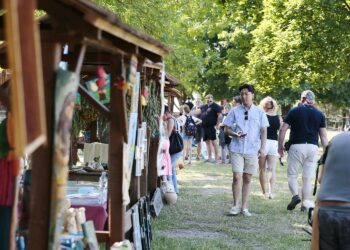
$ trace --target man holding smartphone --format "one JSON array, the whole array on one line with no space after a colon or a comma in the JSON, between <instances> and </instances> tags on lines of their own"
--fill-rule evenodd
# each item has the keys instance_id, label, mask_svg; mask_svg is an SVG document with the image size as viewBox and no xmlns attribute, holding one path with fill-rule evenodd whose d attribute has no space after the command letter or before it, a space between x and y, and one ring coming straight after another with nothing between
<instances>
[{"instance_id":1,"label":"man holding smartphone","mask_svg":"<svg viewBox=\"0 0 350 250\"><path fill-rule=\"evenodd\" d=\"M249 84L245 84L239 87L239 88L242 105L236 107L231 110L224 122L224 130L228 135L232 137L230 148L232 152L232 161L233 181L232 185L233 199L233 205L228 214L235 215L241 213L245 216L252 216L248 209L248 201L251 185L251 181L252 175L257 173L259 156L265 156L265 149L267 137L267 128L269 125L265 112L253 104L253 100L255 91L253 86ZM239 196L242 191L242 203L240 207L239 203Z\"/></svg>"}]
</instances>

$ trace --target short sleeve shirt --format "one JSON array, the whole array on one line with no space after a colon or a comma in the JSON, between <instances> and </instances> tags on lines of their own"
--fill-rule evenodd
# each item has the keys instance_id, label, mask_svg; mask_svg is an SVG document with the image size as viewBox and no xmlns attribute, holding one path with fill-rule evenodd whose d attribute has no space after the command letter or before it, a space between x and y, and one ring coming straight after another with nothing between
<instances>
[{"instance_id":1,"label":"short sleeve shirt","mask_svg":"<svg viewBox=\"0 0 350 250\"><path fill-rule=\"evenodd\" d=\"M214 103L213 102L210 106L206 104L201 107L201 115L202 125L203 127L210 126L214 126L217 124L218 114L219 113L221 113L221 108L218 104Z\"/></svg>"},{"instance_id":2,"label":"short sleeve shirt","mask_svg":"<svg viewBox=\"0 0 350 250\"><path fill-rule=\"evenodd\" d=\"M261 109L254 105L251 106L246 115L245 114L246 110L243 104L239 106L234 108L229 112L229 113L223 123L225 127L226 126L230 128L234 131L240 131L247 134L244 138L233 137L231 141L230 148L232 152L244 154L257 154L260 148L261 144L260 135L261 137L261 129L270 126L265 112Z\"/></svg>"},{"instance_id":3,"label":"short sleeve shirt","mask_svg":"<svg viewBox=\"0 0 350 250\"><path fill-rule=\"evenodd\" d=\"M308 143L318 145L318 139L319 129L326 127L325 117L323 113L313 106L309 105L301 105L301 106L291 109L283 121L289 125L290 125L290 140L291 144L297 144Z\"/></svg>"}]
</instances>

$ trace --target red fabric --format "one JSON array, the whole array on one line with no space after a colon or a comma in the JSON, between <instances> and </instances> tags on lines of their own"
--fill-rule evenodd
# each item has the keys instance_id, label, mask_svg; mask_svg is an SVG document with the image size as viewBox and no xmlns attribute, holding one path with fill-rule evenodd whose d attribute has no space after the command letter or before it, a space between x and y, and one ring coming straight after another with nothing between
<instances>
[{"instance_id":1,"label":"red fabric","mask_svg":"<svg viewBox=\"0 0 350 250\"><path fill-rule=\"evenodd\" d=\"M7 157L3 157L5 158L0 158L0 205L3 206L12 206L14 201L14 186L15 166L15 161L11 160L8 160Z\"/></svg>"},{"instance_id":2,"label":"red fabric","mask_svg":"<svg viewBox=\"0 0 350 250\"><path fill-rule=\"evenodd\" d=\"M92 220L94 223L95 230L102 231L104 230L104 226L107 220L108 216L106 209L107 209L107 203L103 204L95 205L71 205L72 208L76 208L85 207L86 211L85 212L86 217L86 221Z\"/></svg>"}]
</instances>

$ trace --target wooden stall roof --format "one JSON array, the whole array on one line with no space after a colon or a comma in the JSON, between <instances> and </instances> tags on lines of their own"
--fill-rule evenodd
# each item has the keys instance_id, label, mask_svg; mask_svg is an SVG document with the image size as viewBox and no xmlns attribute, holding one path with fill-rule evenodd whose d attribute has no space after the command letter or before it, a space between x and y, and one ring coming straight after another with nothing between
<instances>
[{"instance_id":1,"label":"wooden stall roof","mask_svg":"<svg viewBox=\"0 0 350 250\"><path fill-rule=\"evenodd\" d=\"M170 85L172 85L176 86L182 83L181 82L181 81L168 73L166 73L165 78L166 81L169 82Z\"/></svg>"},{"instance_id":2,"label":"wooden stall roof","mask_svg":"<svg viewBox=\"0 0 350 250\"><path fill-rule=\"evenodd\" d=\"M183 96L181 95L183 95L181 91L175 88L170 88L172 87L165 86L165 89L164 90L167 96L174 96L179 98Z\"/></svg>"},{"instance_id":3,"label":"wooden stall roof","mask_svg":"<svg viewBox=\"0 0 350 250\"><path fill-rule=\"evenodd\" d=\"M89 0L38 0L38 8L44 10L50 15L50 19L42 20L42 31L44 26L53 22L49 20L54 18L55 34L50 33L46 34L42 32L42 36L47 37L43 39L50 39L54 34L54 39L61 36L63 40L69 37L83 40L89 45L102 45L106 48L109 48L109 52L119 52L123 51L127 54L138 54L155 62L161 62L164 55L170 52L170 49L157 40L139 31L120 21L116 14L101 7ZM61 33L56 31L61 29Z\"/></svg>"}]
</instances>

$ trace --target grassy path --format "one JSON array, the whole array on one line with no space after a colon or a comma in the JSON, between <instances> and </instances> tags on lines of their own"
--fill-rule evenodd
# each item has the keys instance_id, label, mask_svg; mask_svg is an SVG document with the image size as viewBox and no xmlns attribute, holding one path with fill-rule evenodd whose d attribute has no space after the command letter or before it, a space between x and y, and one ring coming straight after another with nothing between
<instances>
[{"instance_id":1,"label":"grassy path","mask_svg":"<svg viewBox=\"0 0 350 250\"><path fill-rule=\"evenodd\" d=\"M300 211L300 205L293 211L287 211L286 207L291 197L287 185L286 166L277 166L277 190L273 201L262 197L257 176L254 176L250 201L250 211L254 213L252 217L234 216L228 216L228 212L231 206L232 198L231 188L232 174L230 165L219 165L205 164L201 162L195 162L191 165L186 165L185 169L178 171L178 175L180 187L180 195L176 204L172 205L166 205L157 219L152 220L153 242L152 249L309 249L310 238L301 228L309 228L307 224L307 214Z\"/></svg>"}]
</instances>

